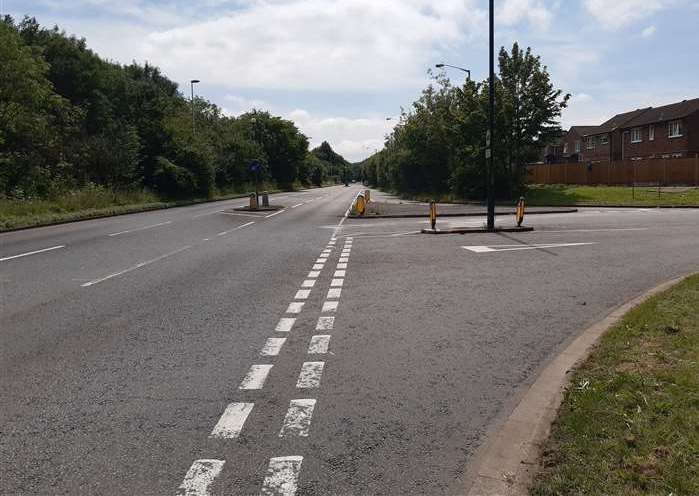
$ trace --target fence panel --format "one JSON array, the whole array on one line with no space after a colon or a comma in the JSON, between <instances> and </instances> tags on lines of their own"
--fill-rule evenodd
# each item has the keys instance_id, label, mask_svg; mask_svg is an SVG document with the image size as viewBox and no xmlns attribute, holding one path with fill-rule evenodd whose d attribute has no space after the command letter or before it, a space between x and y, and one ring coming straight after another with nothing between
<instances>
[{"instance_id":1,"label":"fence panel","mask_svg":"<svg viewBox=\"0 0 699 496\"><path fill-rule=\"evenodd\" d=\"M641 160L633 161L628 160L609 163L598 163L591 166L585 163L545 164L539 164L528 166L528 182L532 184L619 185L643 184L654 185L659 184L666 185L699 186L699 156L690 158Z\"/></svg>"}]
</instances>

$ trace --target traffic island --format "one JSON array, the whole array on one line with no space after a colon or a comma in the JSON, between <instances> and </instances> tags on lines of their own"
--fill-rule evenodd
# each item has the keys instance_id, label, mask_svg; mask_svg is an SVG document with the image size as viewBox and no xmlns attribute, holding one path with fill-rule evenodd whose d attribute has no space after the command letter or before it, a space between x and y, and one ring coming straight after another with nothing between
<instances>
[{"instance_id":1,"label":"traffic island","mask_svg":"<svg viewBox=\"0 0 699 496\"><path fill-rule=\"evenodd\" d=\"M255 212L264 212L277 211L286 207L282 206L269 204L269 195L267 191L260 193L251 193L249 196L249 206L236 207L232 211Z\"/></svg>"},{"instance_id":2,"label":"traffic island","mask_svg":"<svg viewBox=\"0 0 699 496\"><path fill-rule=\"evenodd\" d=\"M267 206L263 206L253 207L248 206L242 207L237 207L233 209L233 211L252 212L264 212L277 211L285 208L284 206L274 205Z\"/></svg>"},{"instance_id":3,"label":"traffic island","mask_svg":"<svg viewBox=\"0 0 699 496\"><path fill-rule=\"evenodd\" d=\"M477 228L471 227L440 229L422 229L421 234L466 234L489 233L506 233L529 232L534 231L534 227L527 227L523 226L519 227L497 227L494 229L489 229L485 227Z\"/></svg>"}]
</instances>

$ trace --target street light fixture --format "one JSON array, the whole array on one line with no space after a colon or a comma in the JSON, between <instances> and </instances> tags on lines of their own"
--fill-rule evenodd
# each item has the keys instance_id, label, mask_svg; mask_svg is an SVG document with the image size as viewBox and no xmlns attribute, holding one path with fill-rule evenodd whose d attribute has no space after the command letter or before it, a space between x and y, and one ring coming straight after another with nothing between
<instances>
[{"instance_id":1,"label":"street light fixture","mask_svg":"<svg viewBox=\"0 0 699 496\"><path fill-rule=\"evenodd\" d=\"M442 63L440 63L435 65L435 67L441 69L447 67L459 70L465 72L467 75L467 80L470 81L471 79L471 70L460 67Z\"/></svg>"},{"instance_id":2,"label":"street light fixture","mask_svg":"<svg viewBox=\"0 0 699 496\"><path fill-rule=\"evenodd\" d=\"M192 79L191 81L190 79L191 91L191 97L192 119L192 133L194 136L195 130L195 113L194 92L194 84L200 83L201 81L197 79Z\"/></svg>"}]
</instances>

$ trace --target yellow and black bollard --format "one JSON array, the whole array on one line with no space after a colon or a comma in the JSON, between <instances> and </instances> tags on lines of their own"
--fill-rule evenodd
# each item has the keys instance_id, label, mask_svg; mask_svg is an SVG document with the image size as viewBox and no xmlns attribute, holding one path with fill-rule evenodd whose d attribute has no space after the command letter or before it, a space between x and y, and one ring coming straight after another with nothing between
<instances>
[{"instance_id":1,"label":"yellow and black bollard","mask_svg":"<svg viewBox=\"0 0 699 496\"><path fill-rule=\"evenodd\" d=\"M429 214L431 225L432 230L436 230L437 212L437 206L436 202L432 201L430 203L429 209L430 208Z\"/></svg>"},{"instance_id":2,"label":"yellow and black bollard","mask_svg":"<svg viewBox=\"0 0 699 496\"><path fill-rule=\"evenodd\" d=\"M365 214L366 206L366 201L364 195L360 194L359 194L356 199L355 204L355 208L358 215L362 216Z\"/></svg>"},{"instance_id":3,"label":"yellow and black bollard","mask_svg":"<svg viewBox=\"0 0 699 496\"><path fill-rule=\"evenodd\" d=\"M516 214L516 218L517 226L521 227L522 224L524 219L525 211L525 201L524 197L520 197L520 198L517 204Z\"/></svg>"},{"instance_id":4,"label":"yellow and black bollard","mask_svg":"<svg viewBox=\"0 0 699 496\"><path fill-rule=\"evenodd\" d=\"M256 210L258 209L258 205L257 196L255 193L251 193L249 197L249 209L252 210Z\"/></svg>"}]
</instances>

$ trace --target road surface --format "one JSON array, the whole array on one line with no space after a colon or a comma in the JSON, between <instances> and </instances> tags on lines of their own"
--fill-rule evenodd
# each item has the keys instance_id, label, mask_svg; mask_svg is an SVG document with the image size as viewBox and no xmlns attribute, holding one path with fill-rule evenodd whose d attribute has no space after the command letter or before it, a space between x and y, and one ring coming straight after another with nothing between
<instances>
[{"instance_id":1,"label":"road surface","mask_svg":"<svg viewBox=\"0 0 699 496\"><path fill-rule=\"evenodd\" d=\"M183 494L241 495L256 494L344 495L463 494L469 461L487 436L509 412L538 371L582 329L619 304L659 282L699 268L699 212L695 210L586 209L578 213L528 217L536 232L508 235L429 236L413 234L427 223L422 219L345 220L346 209L359 186L330 188L275 195L271 201L287 206L281 213L250 216L221 212L244 201L236 200L0 234L0 494L170 495ZM450 224L482 223L482 219L448 219Z\"/></svg>"}]
</instances>

